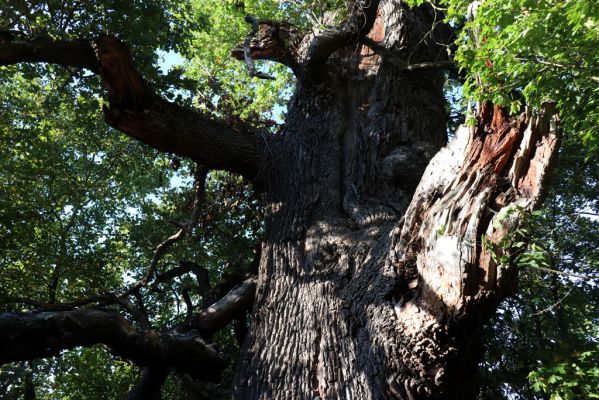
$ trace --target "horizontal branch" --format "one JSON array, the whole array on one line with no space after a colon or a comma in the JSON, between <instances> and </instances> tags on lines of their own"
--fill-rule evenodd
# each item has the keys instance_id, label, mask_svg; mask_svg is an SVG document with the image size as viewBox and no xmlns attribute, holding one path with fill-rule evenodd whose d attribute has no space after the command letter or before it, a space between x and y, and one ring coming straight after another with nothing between
<instances>
[{"instance_id":1,"label":"horizontal branch","mask_svg":"<svg viewBox=\"0 0 599 400\"><path fill-rule=\"evenodd\" d=\"M79 68L84 68L96 73L99 73L100 64L95 56L93 47L89 41L72 41L56 40L49 37L43 37L28 39L22 36L19 32L5 31L0 30L0 66L24 62L44 62Z\"/></svg>"},{"instance_id":2,"label":"horizontal branch","mask_svg":"<svg viewBox=\"0 0 599 400\"><path fill-rule=\"evenodd\" d=\"M47 303L27 298L12 296L4 297L0 297L0 305L9 304L24 304L36 307L37 310L52 311L63 311L70 310L92 304L96 306L114 304L116 301L114 296L110 295L98 295L82 299L64 303Z\"/></svg>"},{"instance_id":3,"label":"horizontal branch","mask_svg":"<svg viewBox=\"0 0 599 400\"><path fill-rule=\"evenodd\" d=\"M249 127L234 128L211 117L166 101L154 93L136 70L130 53L126 46L114 37L105 36L91 42L54 40L49 38L28 39L24 34L12 34L0 37L0 66L26 62L45 62L86 69L100 74L108 92L110 105L104 108L105 119L108 124L147 145L159 150L187 157L211 169L221 169L241 174L251 179L257 175L259 159L258 143L254 132Z\"/></svg>"},{"instance_id":4,"label":"horizontal branch","mask_svg":"<svg viewBox=\"0 0 599 400\"><path fill-rule=\"evenodd\" d=\"M155 280L154 285L174 279L190 272L192 272L196 277L198 291L200 295L205 295L210 288L209 274L207 269L195 263L187 261L181 261L179 266L171 269L161 274L157 275Z\"/></svg>"},{"instance_id":5,"label":"horizontal branch","mask_svg":"<svg viewBox=\"0 0 599 400\"><path fill-rule=\"evenodd\" d=\"M226 358L197 337L183 335L172 332L161 333L154 331L140 331L130 324L125 318L114 312L87 309L61 312L23 313L8 313L0 314L0 364L59 355L61 351L75 348L79 346L88 347L97 344L105 344L114 355L130 360L139 366L170 366L180 372L191 374L195 377L206 380L216 381L227 364Z\"/></svg>"}]
</instances>

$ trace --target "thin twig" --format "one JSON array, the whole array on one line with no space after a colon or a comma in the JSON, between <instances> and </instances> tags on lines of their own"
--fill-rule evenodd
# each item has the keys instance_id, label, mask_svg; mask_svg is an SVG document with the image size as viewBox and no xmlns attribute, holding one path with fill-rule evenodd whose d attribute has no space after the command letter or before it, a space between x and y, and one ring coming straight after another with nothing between
<instances>
[{"instance_id":1,"label":"thin twig","mask_svg":"<svg viewBox=\"0 0 599 400\"><path fill-rule=\"evenodd\" d=\"M594 279L592 276L576 274L564 271L561 271L545 267L536 266L532 265L527 265L527 267L530 267L535 269L542 270L548 272L565 275L588 280Z\"/></svg>"},{"instance_id":2,"label":"thin twig","mask_svg":"<svg viewBox=\"0 0 599 400\"><path fill-rule=\"evenodd\" d=\"M158 263L162 257L172 245L186 236L192 231L194 226L198 223L204 198L205 186L208 168L202 166L198 166L195 175L195 198L192 212L188 220L181 229L166 239L156 247L150 263L147 268L145 276L118 297L125 297L147 285L154 276Z\"/></svg>"},{"instance_id":3,"label":"thin twig","mask_svg":"<svg viewBox=\"0 0 599 400\"><path fill-rule=\"evenodd\" d=\"M48 311L71 310L75 308L95 303L114 304L114 298L110 295L100 295L96 296L93 296L83 299L65 303L48 303L20 297L12 297L12 296L0 298L0 304L25 304L37 307L38 309Z\"/></svg>"},{"instance_id":4,"label":"thin twig","mask_svg":"<svg viewBox=\"0 0 599 400\"><path fill-rule=\"evenodd\" d=\"M569 291L560 299L557 302L550 306L540 311L530 314L533 316L539 315L549 311L556 307L560 304L569 296L572 291L574 287L571 287Z\"/></svg>"}]
</instances>

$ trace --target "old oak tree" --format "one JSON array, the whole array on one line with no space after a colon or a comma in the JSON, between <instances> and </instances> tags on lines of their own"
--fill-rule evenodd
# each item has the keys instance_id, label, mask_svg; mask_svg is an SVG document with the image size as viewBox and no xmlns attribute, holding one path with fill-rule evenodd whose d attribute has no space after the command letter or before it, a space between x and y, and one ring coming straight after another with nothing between
<instances>
[{"instance_id":1,"label":"old oak tree","mask_svg":"<svg viewBox=\"0 0 599 400\"><path fill-rule=\"evenodd\" d=\"M509 239L524 216L541 202L547 173L558 146L558 122L553 104L512 114L503 106L480 102L473 125L460 127L448 143L444 73L457 70L451 54L459 25L445 23L439 6L427 3L412 7L396 0L356 0L335 16L324 12L324 20L306 29L286 21L247 16L248 37L230 52L255 78L271 78L253 64L258 60L274 61L291 69L296 81L284 123L275 133L246 121L222 117L165 99L140 73L126 42L110 34L73 38L67 27L79 14L61 15L58 33L33 32L18 22L0 32L0 66L40 62L83 73L77 83L84 86L91 73L100 76L107 96L103 109L105 124L156 150L192 160L196 163L194 196L189 219L155 249L143 275L123 290L60 302L55 298L59 272L49 283L53 295L45 301L5 298L4 303L31 305L36 311L0 313L0 363L49 357L79 346L105 345L111 353L145 368L142 376L129 395L132 399L156 396L170 369L184 376L190 387L204 381L218 381L229 361L226 354L212 343L214 335L235 320L242 347L231 385L234 399L466 399L476 397L481 328L501 300L515 291L517 272L510 259ZM207 270L190 260L159 272L161 258L173 244L192 231L200 216L208 171L222 170L243 176L257 192L263 208L263 238L253 266L243 278L211 288ZM203 306L195 309L184 291L189 314L171 329L155 330L144 307L143 295L160 283L187 274L194 277L194 287L203 297ZM52 22L57 23L59 10L47 2ZM470 39L486 40L472 29ZM251 315L245 334L245 314Z\"/></svg>"}]
</instances>

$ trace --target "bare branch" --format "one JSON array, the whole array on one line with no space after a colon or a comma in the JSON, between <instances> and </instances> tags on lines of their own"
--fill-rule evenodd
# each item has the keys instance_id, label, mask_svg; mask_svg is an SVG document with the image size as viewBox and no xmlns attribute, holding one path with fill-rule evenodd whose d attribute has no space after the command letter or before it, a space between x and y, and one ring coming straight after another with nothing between
<instances>
[{"instance_id":1,"label":"bare branch","mask_svg":"<svg viewBox=\"0 0 599 400\"><path fill-rule=\"evenodd\" d=\"M189 294L191 288L190 285L184 285L181 291L184 301L186 305L186 313L185 322L183 323L184 327L186 325L190 322L193 315L193 310L194 308L193 303Z\"/></svg>"},{"instance_id":2,"label":"bare branch","mask_svg":"<svg viewBox=\"0 0 599 400\"><path fill-rule=\"evenodd\" d=\"M211 334L225 327L234 319L249 308L254 299L256 284L255 278L250 278L245 281L231 290L222 298L192 318L191 326L204 334Z\"/></svg>"},{"instance_id":3,"label":"bare branch","mask_svg":"<svg viewBox=\"0 0 599 400\"><path fill-rule=\"evenodd\" d=\"M187 222L174 234L167 238L161 243L156 248L146 272L145 276L119 297L125 297L141 288L146 286L153 277L158 263L161 258L172 245L181 239L190 234L194 226L198 223L205 195L205 184L207 176L209 170L206 167L198 166L195 173L195 196L193 209Z\"/></svg>"},{"instance_id":4,"label":"bare branch","mask_svg":"<svg viewBox=\"0 0 599 400\"><path fill-rule=\"evenodd\" d=\"M22 314L18 313L8 313L0 314L0 341L2 345L0 352L0 363L5 363L59 355L61 351L81 346L86 347L101 344L107 345L112 354L130 360L140 366L171 366L180 372L188 373L198 378L215 381L219 379L220 373L227 364L226 358L197 337L170 332L140 331L133 327L125 318L113 312L90 309L60 312L49 312Z\"/></svg>"},{"instance_id":5,"label":"bare branch","mask_svg":"<svg viewBox=\"0 0 599 400\"><path fill-rule=\"evenodd\" d=\"M187 261L182 261L178 267L173 268L162 274L156 275L155 284L168 281L192 271L195 274L198 286L198 290L201 295L203 295L210 289L210 285L208 271L203 267L195 263Z\"/></svg>"},{"instance_id":6,"label":"bare branch","mask_svg":"<svg viewBox=\"0 0 599 400\"><path fill-rule=\"evenodd\" d=\"M139 323L141 328L145 330L151 329L151 325L147 316L147 315L142 312L141 309L136 306L130 301L125 297L117 297L114 301L127 310L135 320Z\"/></svg>"}]
</instances>

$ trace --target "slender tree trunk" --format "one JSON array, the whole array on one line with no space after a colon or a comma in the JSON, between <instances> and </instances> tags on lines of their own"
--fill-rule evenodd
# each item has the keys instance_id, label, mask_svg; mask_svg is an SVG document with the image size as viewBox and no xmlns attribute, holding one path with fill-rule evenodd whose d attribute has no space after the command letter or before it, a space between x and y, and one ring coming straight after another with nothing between
<instances>
[{"instance_id":1,"label":"slender tree trunk","mask_svg":"<svg viewBox=\"0 0 599 400\"><path fill-rule=\"evenodd\" d=\"M24 389L23 400L37 400L34 378L33 363L29 361L29 368L26 370L24 382Z\"/></svg>"}]
</instances>

